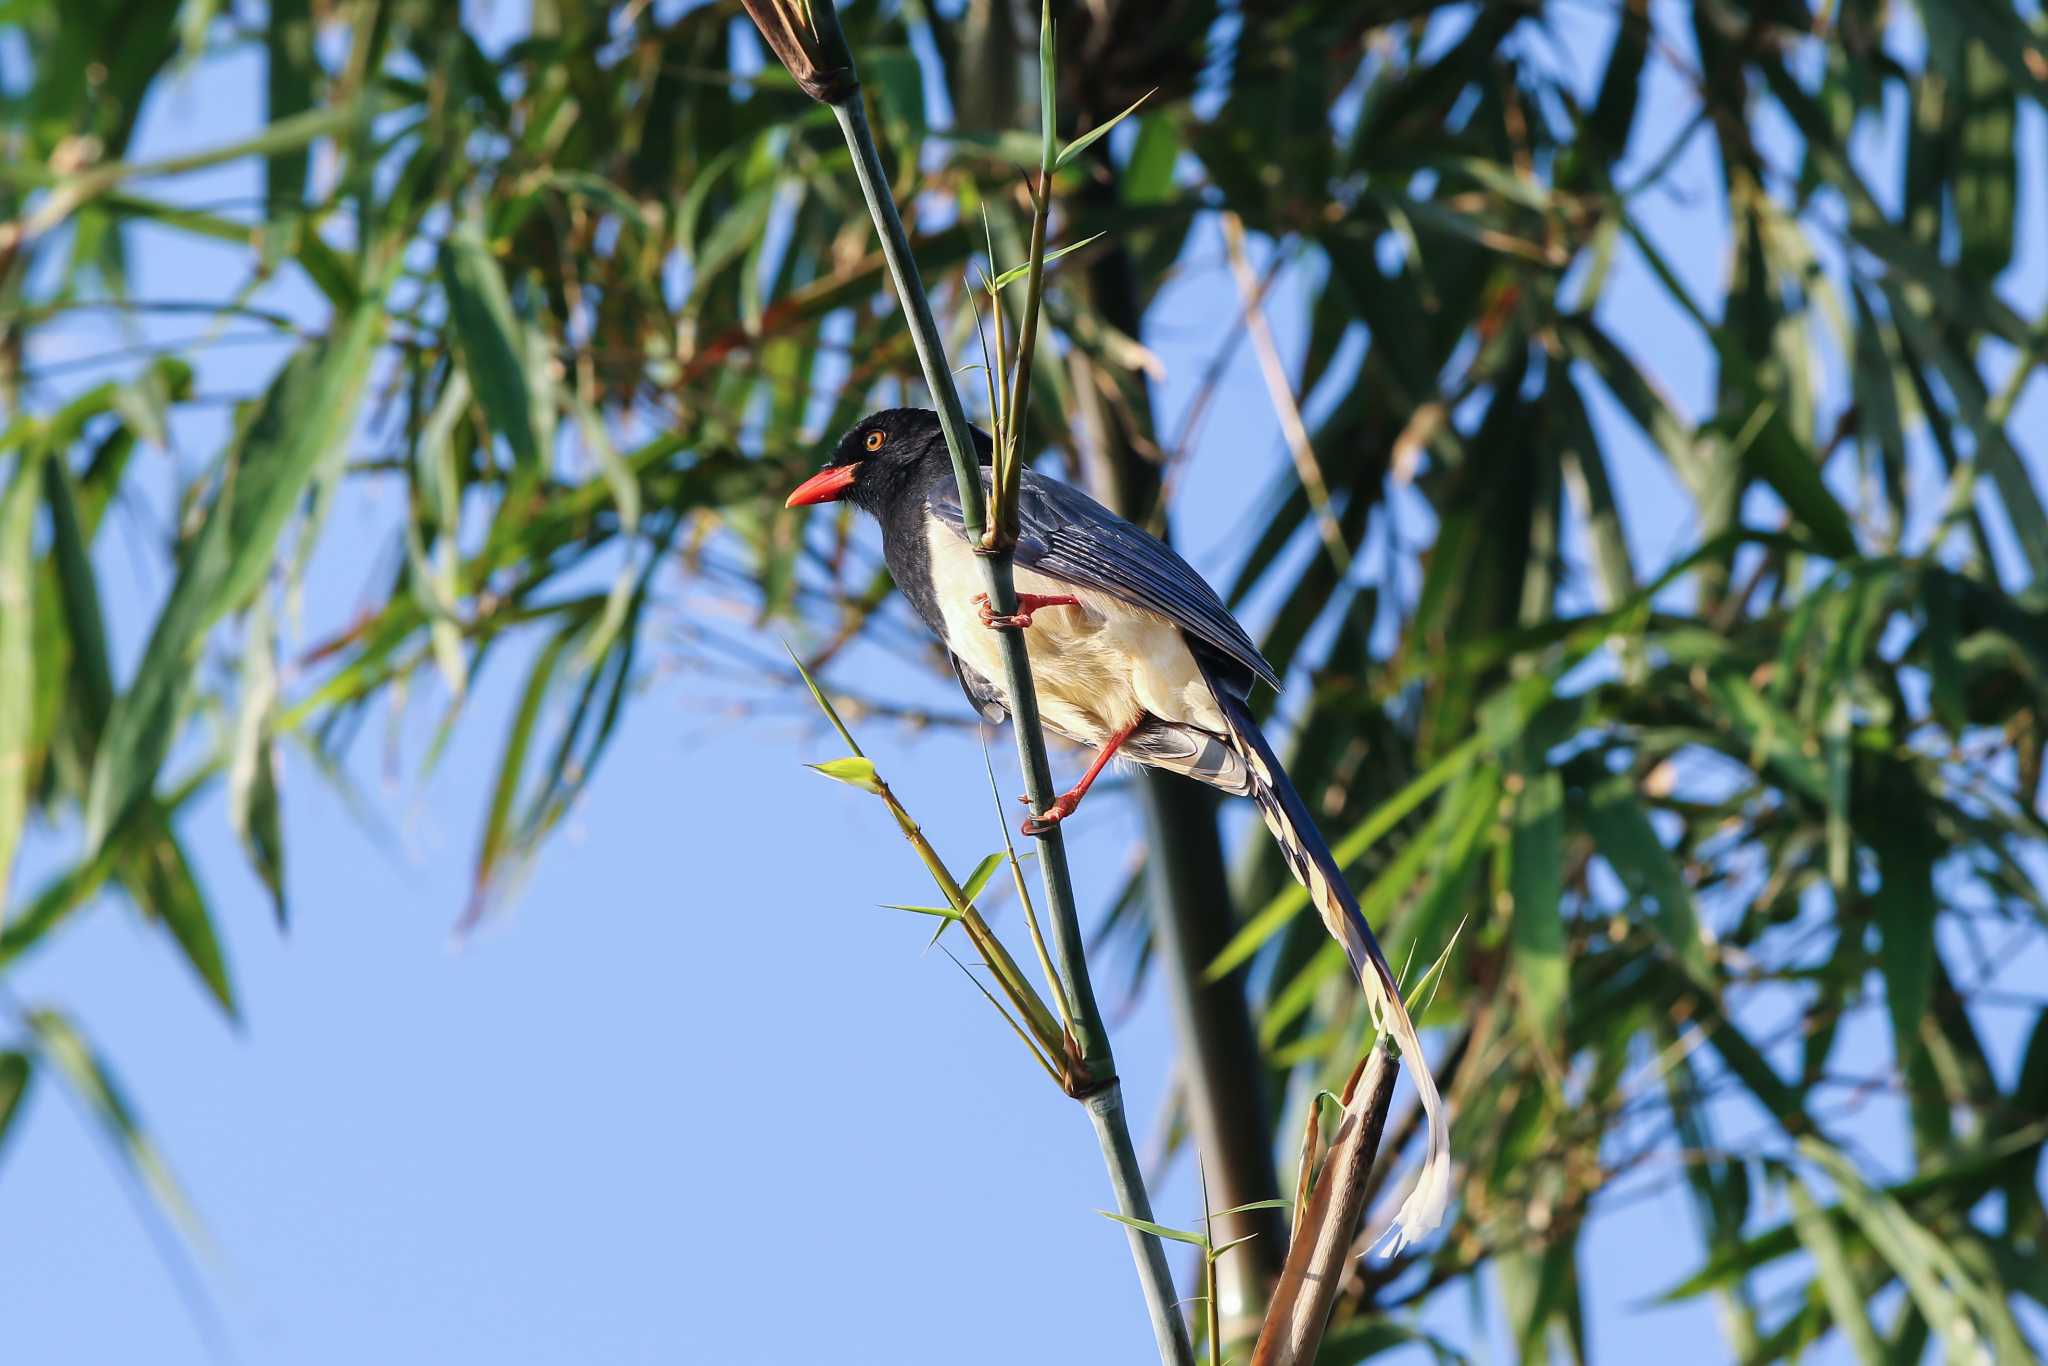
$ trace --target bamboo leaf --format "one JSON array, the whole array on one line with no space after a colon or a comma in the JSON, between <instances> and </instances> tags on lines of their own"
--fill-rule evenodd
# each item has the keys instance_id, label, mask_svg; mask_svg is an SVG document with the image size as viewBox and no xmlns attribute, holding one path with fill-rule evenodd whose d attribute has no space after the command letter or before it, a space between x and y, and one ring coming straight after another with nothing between
<instances>
[{"instance_id":1,"label":"bamboo leaf","mask_svg":"<svg viewBox=\"0 0 2048 1366\"><path fill-rule=\"evenodd\" d=\"M36 674L33 650L36 627L32 541L33 515L43 459L40 453L24 448L16 453L6 484L0 490L0 919L9 905L7 891L15 854L26 823L32 782L31 751L36 738L32 690Z\"/></svg>"},{"instance_id":2,"label":"bamboo leaf","mask_svg":"<svg viewBox=\"0 0 2048 1366\"><path fill-rule=\"evenodd\" d=\"M1026 263L1001 272L986 286L993 292L1024 278L1029 274L1030 264ZM1042 264L1049 265L1067 255L1090 245L1107 234L1099 232L1089 237L1046 253Z\"/></svg>"},{"instance_id":3,"label":"bamboo leaf","mask_svg":"<svg viewBox=\"0 0 2048 1366\"><path fill-rule=\"evenodd\" d=\"M971 902L976 898L998 870L1006 864L1006 853L999 851L985 856L977 865L962 885L962 893L965 900Z\"/></svg>"},{"instance_id":4,"label":"bamboo leaf","mask_svg":"<svg viewBox=\"0 0 2048 1366\"><path fill-rule=\"evenodd\" d=\"M537 470L544 455L533 418L534 412L525 361L526 346L502 274L488 247L473 227L466 226L453 233L441 246L439 273L447 297L452 330L468 379L493 430L506 440L519 469Z\"/></svg>"},{"instance_id":5,"label":"bamboo leaf","mask_svg":"<svg viewBox=\"0 0 2048 1366\"><path fill-rule=\"evenodd\" d=\"M5 1147L33 1079L33 1072L30 1056L20 1051L10 1050L0 1053L0 1152L5 1152Z\"/></svg>"},{"instance_id":6,"label":"bamboo leaf","mask_svg":"<svg viewBox=\"0 0 2048 1366\"><path fill-rule=\"evenodd\" d=\"M942 918L948 920L956 920L961 918L963 913L950 906L930 906L910 904L882 903L883 908Z\"/></svg>"},{"instance_id":7,"label":"bamboo leaf","mask_svg":"<svg viewBox=\"0 0 2048 1366\"><path fill-rule=\"evenodd\" d=\"M174 736L208 630L224 615L245 603L269 571L279 538L300 496L352 423L385 317L380 304L364 303L331 340L302 350L287 363L230 455L207 514L154 625L133 681L113 705L96 759L86 804L86 844L96 849L152 786Z\"/></svg>"},{"instance_id":8,"label":"bamboo leaf","mask_svg":"<svg viewBox=\"0 0 2048 1366\"><path fill-rule=\"evenodd\" d=\"M824 776L873 794L878 794L882 791L873 762L863 757L849 756L807 766Z\"/></svg>"},{"instance_id":9,"label":"bamboo leaf","mask_svg":"<svg viewBox=\"0 0 2048 1366\"><path fill-rule=\"evenodd\" d=\"M195 1242L205 1243L203 1226L110 1070L68 1018L54 1010L38 1009L28 1012L26 1019L39 1058L72 1090L105 1133L112 1146L174 1226Z\"/></svg>"},{"instance_id":10,"label":"bamboo leaf","mask_svg":"<svg viewBox=\"0 0 2048 1366\"><path fill-rule=\"evenodd\" d=\"M799 674L814 700L838 733L854 757L862 757L862 751L830 701L790 646L784 641L784 646Z\"/></svg>"},{"instance_id":11,"label":"bamboo leaf","mask_svg":"<svg viewBox=\"0 0 2048 1366\"><path fill-rule=\"evenodd\" d=\"M1138 110L1157 90L1156 86L1114 117L1075 139L1059 152L1054 162L1055 169L1064 166L1098 140L1110 133L1115 127Z\"/></svg>"},{"instance_id":12,"label":"bamboo leaf","mask_svg":"<svg viewBox=\"0 0 2048 1366\"><path fill-rule=\"evenodd\" d=\"M1510 937L1520 1000L1530 1037L1542 1047L1556 1048L1560 1040L1569 970L1565 961L1565 932L1559 909L1563 877L1563 834L1562 781L1554 771L1524 772L1522 788L1515 798L1509 886L1513 901Z\"/></svg>"},{"instance_id":13,"label":"bamboo leaf","mask_svg":"<svg viewBox=\"0 0 2048 1366\"><path fill-rule=\"evenodd\" d=\"M1850 1265L1846 1247L1833 1222L1824 1215L1804 1186L1795 1179L1788 1181L1786 1187L1793 1213L1793 1224L1802 1244L1814 1259L1820 1285L1837 1327L1842 1331L1860 1361L1881 1366L1886 1356L1866 1313L1862 1289Z\"/></svg>"},{"instance_id":14,"label":"bamboo leaf","mask_svg":"<svg viewBox=\"0 0 2048 1366\"><path fill-rule=\"evenodd\" d=\"M1099 1208L1096 1212L1104 1217L1151 1235L1205 1249L1209 1246L1207 1240L1202 1234L1167 1227L1154 1222L1135 1218Z\"/></svg>"}]
</instances>

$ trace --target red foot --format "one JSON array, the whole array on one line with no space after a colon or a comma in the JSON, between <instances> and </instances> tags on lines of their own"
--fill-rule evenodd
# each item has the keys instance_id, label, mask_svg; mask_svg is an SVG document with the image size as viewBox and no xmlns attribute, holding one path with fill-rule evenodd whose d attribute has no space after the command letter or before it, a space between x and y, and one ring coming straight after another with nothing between
<instances>
[{"instance_id":1,"label":"red foot","mask_svg":"<svg viewBox=\"0 0 2048 1366\"><path fill-rule=\"evenodd\" d=\"M1031 626L1034 613L1047 607L1064 606L1079 607L1079 599L1070 595L1044 595L1021 593L1017 595L1018 612L1011 615L996 614L993 609L985 592L974 597L979 618L984 625L993 629L1002 628L1024 629Z\"/></svg>"},{"instance_id":2,"label":"red foot","mask_svg":"<svg viewBox=\"0 0 2048 1366\"><path fill-rule=\"evenodd\" d=\"M1083 789L1062 794L1043 814L1027 818L1022 824L1021 831L1026 836L1041 836L1049 832L1056 825L1074 812L1079 805Z\"/></svg>"},{"instance_id":3,"label":"red foot","mask_svg":"<svg viewBox=\"0 0 2048 1366\"><path fill-rule=\"evenodd\" d=\"M1056 798L1046 811L1026 819L1021 826L1022 833L1028 836L1042 836L1074 812L1096 779L1121 747L1145 720L1142 715L1111 736L1100 746L1094 759L1081 779L1072 789Z\"/></svg>"}]
</instances>

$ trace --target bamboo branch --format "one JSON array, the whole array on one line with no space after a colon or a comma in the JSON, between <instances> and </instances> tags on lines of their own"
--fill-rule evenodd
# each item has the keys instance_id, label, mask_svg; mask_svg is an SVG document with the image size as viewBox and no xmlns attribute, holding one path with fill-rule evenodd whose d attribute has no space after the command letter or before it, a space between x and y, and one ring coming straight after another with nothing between
<instances>
[{"instance_id":1,"label":"bamboo branch","mask_svg":"<svg viewBox=\"0 0 2048 1366\"><path fill-rule=\"evenodd\" d=\"M987 519L978 455L860 96L857 74L829 0L746 0L749 11L779 57L794 45L806 69L832 73L823 89L805 88L832 107L846 141L906 317L951 456L967 534L976 545L984 541ZM1109 1041L1092 988L1062 833L1056 824L1041 839L1039 862L1074 1038L1071 1066L1104 1155L1119 1213L1150 1223L1152 1210L1127 1125ZM1031 809L1042 814L1052 806L1054 791L1024 638L1014 627L1000 632L1013 727ZM1194 1366L1193 1348L1179 1311L1163 1244L1157 1237L1125 1225L1162 1360L1170 1366ZM1007 545L981 557L990 606L1007 616L1017 611L1011 556Z\"/></svg>"},{"instance_id":2,"label":"bamboo branch","mask_svg":"<svg viewBox=\"0 0 2048 1366\"><path fill-rule=\"evenodd\" d=\"M1353 1238L1365 1211L1368 1183L1384 1127L1398 1069L1382 1037L1353 1074L1344 1096L1344 1113L1327 1160L1296 1231L1252 1358L1252 1366L1309 1366L1314 1360L1351 1258Z\"/></svg>"}]
</instances>

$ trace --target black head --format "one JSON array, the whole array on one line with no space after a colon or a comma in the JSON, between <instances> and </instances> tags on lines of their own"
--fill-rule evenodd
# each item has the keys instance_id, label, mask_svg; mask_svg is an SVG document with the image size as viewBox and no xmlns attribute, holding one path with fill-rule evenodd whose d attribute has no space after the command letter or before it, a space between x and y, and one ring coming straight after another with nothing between
<instances>
[{"instance_id":1,"label":"black head","mask_svg":"<svg viewBox=\"0 0 2048 1366\"><path fill-rule=\"evenodd\" d=\"M859 421L842 436L825 468L795 489L785 502L788 508L845 499L875 514L896 495L918 487L950 463L937 415L927 409L898 408L879 411ZM976 431L984 463L988 462L987 439Z\"/></svg>"}]
</instances>

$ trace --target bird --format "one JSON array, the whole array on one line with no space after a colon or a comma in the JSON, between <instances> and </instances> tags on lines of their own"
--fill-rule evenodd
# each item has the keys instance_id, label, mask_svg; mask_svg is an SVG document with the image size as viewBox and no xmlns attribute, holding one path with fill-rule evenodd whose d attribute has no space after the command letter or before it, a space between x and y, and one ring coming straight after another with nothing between
<instances>
[{"instance_id":1,"label":"bird","mask_svg":"<svg viewBox=\"0 0 2048 1366\"><path fill-rule=\"evenodd\" d=\"M985 721L997 724L1010 713L999 630L1022 630L1044 727L1096 753L1079 782L1023 825L1026 835L1042 835L1070 816L1113 757L1178 773L1256 803L1287 862L1360 980L1380 1030L1391 1034L1410 1065L1427 1121L1423 1168L1390 1229L1388 1256L1440 1224L1449 1194L1449 1142L1442 1100L1394 975L1337 862L1247 704L1256 685L1280 688L1279 677L1207 582L1168 545L1071 486L1027 469L1021 473L1013 564L1017 611L999 615L989 602L938 416L925 408L892 408L870 414L845 431L824 467L787 495L788 509L846 500L880 524L885 560L899 591L944 646L966 697ZM987 489L993 441L972 428Z\"/></svg>"}]
</instances>

